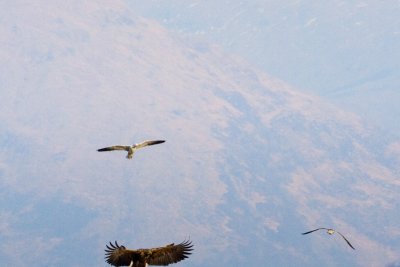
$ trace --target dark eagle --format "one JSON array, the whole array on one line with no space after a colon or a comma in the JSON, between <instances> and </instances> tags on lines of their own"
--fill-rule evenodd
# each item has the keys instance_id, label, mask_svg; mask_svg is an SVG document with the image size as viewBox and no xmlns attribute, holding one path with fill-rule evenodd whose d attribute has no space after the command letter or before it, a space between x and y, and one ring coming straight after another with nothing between
<instances>
[{"instance_id":1,"label":"dark eagle","mask_svg":"<svg viewBox=\"0 0 400 267\"><path fill-rule=\"evenodd\" d=\"M107 249L104 251L106 252L105 256L106 262L114 266L146 267L147 265L151 265L166 266L173 263L176 263L185 259L191 254L192 248L193 246L190 240L186 240L181 243L176 245L174 243L161 247L156 248L144 249L131 250L127 249L123 246L118 245L117 240L113 245L110 241L110 246L106 245Z\"/></svg>"},{"instance_id":2,"label":"dark eagle","mask_svg":"<svg viewBox=\"0 0 400 267\"><path fill-rule=\"evenodd\" d=\"M339 234L347 243L354 251L355 249L345 236L343 235L339 232L334 230L335 229L325 228L319 228L312 230L301 234L304 235L323 229L328 231L326 232L330 235L333 235L335 232Z\"/></svg>"},{"instance_id":3,"label":"dark eagle","mask_svg":"<svg viewBox=\"0 0 400 267\"><path fill-rule=\"evenodd\" d=\"M152 145L163 143L166 141L164 140L148 140L150 141L146 141L139 143L135 144L131 146L116 145L114 146L102 148L97 150L97 151L102 152L106 151L123 150L128 152L127 156L128 160L132 158L134 153L137 149Z\"/></svg>"}]
</instances>

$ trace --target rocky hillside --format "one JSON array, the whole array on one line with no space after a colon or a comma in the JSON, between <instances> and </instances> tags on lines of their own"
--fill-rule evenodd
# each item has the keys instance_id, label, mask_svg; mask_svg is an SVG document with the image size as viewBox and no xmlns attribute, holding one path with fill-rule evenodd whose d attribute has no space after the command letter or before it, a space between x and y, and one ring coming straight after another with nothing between
<instances>
[{"instance_id":1,"label":"rocky hillside","mask_svg":"<svg viewBox=\"0 0 400 267\"><path fill-rule=\"evenodd\" d=\"M133 248L158 246L191 237L195 245L194 254L178 266L383 266L400 260L399 193L400 141L369 127L356 116L342 111L317 97L306 95L212 45L173 34L155 22L135 16L125 1L96 1L79 1L21 4L17 1L1 7L0 84L0 183L0 264L6 266L105 266L103 251L106 242L113 240ZM133 143L154 138L165 139L166 143L138 151L133 160L127 160L123 152L97 153L97 149L108 145ZM300 233L322 226L335 228L344 233L356 248L353 252L340 237L318 233L302 237Z\"/></svg>"}]
</instances>

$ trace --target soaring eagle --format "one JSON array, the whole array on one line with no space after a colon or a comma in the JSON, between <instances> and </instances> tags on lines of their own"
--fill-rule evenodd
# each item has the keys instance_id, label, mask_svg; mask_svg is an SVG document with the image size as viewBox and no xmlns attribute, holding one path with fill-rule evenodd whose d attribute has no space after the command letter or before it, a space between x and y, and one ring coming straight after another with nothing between
<instances>
[{"instance_id":1,"label":"soaring eagle","mask_svg":"<svg viewBox=\"0 0 400 267\"><path fill-rule=\"evenodd\" d=\"M354 251L355 249L352 245L346 238L346 237L339 232L334 230L335 229L323 228L319 228L312 230L301 234L304 235L323 229L328 231L326 232L330 235L333 235L335 232L339 234L347 243Z\"/></svg>"},{"instance_id":2,"label":"soaring eagle","mask_svg":"<svg viewBox=\"0 0 400 267\"><path fill-rule=\"evenodd\" d=\"M120 150L124 150L128 152L127 156L128 160L132 158L134 153L137 149L152 145L163 143L166 141L164 140L148 140L150 141L146 141L139 143L135 144L131 146L116 145L114 146L102 148L97 150L97 151L101 152L108 151Z\"/></svg>"},{"instance_id":3,"label":"soaring eagle","mask_svg":"<svg viewBox=\"0 0 400 267\"><path fill-rule=\"evenodd\" d=\"M144 267L148 265L153 265L164 266L181 261L188 257L191 253L193 245L190 240L186 240L181 243L176 245L174 243L161 247L156 248L144 249L131 250L127 249L123 246L118 245L117 240L113 245L110 241L110 246L106 245L107 249L104 251L106 252L105 256L106 262L114 266Z\"/></svg>"}]
</instances>

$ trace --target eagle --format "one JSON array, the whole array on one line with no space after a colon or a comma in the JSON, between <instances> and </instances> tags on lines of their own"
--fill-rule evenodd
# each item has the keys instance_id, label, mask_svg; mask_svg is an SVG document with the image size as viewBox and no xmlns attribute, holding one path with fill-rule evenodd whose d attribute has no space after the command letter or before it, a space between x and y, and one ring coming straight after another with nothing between
<instances>
[{"instance_id":1,"label":"eagle","mask_svg":"<svg viewBox=\"0 0 400 267\"><path fill-rule=\"evenodd\" d=\"M116 145L99 149L96 151L100 152L109 151L120 150L124 150L128 152L126 158L130 159L132 158L134 153L137 149L152 145L163 143L166 141L164 140L148 140L140 143L135 144L130 146L118 145Z\"/></svg>"},{"instance_id":2,"label":"eagle","mask_svg":"<svg viewBox=\"0 0 400 267\"><path fill-rule=\"evenodd\" d=\"M319 228L312 230L301 234L304 235L320 230L326 230L329 235L333 235L335 232L339 234L347 243L354 251L355 249L345 236L339 232L334 230L335 229L325 228Z\"/></svg>"},{"instance_id":3,"label":"eagle","mask_svg":"<svg viewBox=\"0 0 400 267\"><path fill-rule=\"evenodd\" d=\"M122 245L120 246L115 240L115 244L109 243L111 245L106 245L105 254L105 259L108 264L115 266L144 267L151 265L166 266L173 263L176 263L185 259L190 255L193 247L191 240L186 240L181 243L176 245L173 243L162 247L146 249L139 249L133 250L127 249Z\"/></svg>"}]
</instances>

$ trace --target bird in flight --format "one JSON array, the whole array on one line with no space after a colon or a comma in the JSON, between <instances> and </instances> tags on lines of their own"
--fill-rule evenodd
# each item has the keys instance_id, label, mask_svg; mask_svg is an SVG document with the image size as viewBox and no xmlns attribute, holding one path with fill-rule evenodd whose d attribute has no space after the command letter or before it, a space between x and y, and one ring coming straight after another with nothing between
<instances>
[{"instance_id":1,"label":"bird in flight","mask_svg":"<svg viewBox=\"0 0 400 267\"><path fill-rule=\"evenodd\" d=\"M147 267L147 265L151 265L166 266L173 263L176 263L185 259L191 254L192 248L193 246L190 240L186 240L181 243L176 245L173 243L162 247L146 249L139 249L133 250L127 249L123 246L118 245L117 240L113 245L110 241L110 246L106 244L105 255L105 259L108 264L115 266L144 267Z\"/></svg>"},{"instance_id":2,"label":"bird in flight","mask_svg":"<svg viewBox=\"0 0 400 267\"><path fill-rule=\"evenodd\" d=\"M339 234L347 243L354 251L355 249L352 245L346 238L346 237L339 232L334 230L335 229L325 228L318 228L304 233L301 234L304 235L309 234L316 231L324 229L325 230L326 230L329 235L333 235L335 232Z\"/></svg>"},{"instance_id":3,"label":"bird in flight","mask_svg":"<svg viewBox=\"0 0 400 267\"><path fill-rule=\"evenodd\" d=\"M146 141L129 146L118 145L102 148L97 150L97 151L102 152L106 151L123 150L128 152L127 156L125 156L129 159L131 159L132 158L134 153L137 149L152 145L163 143L166 141L164 140L150 140Z\"/></svg>"}]
</instances>

